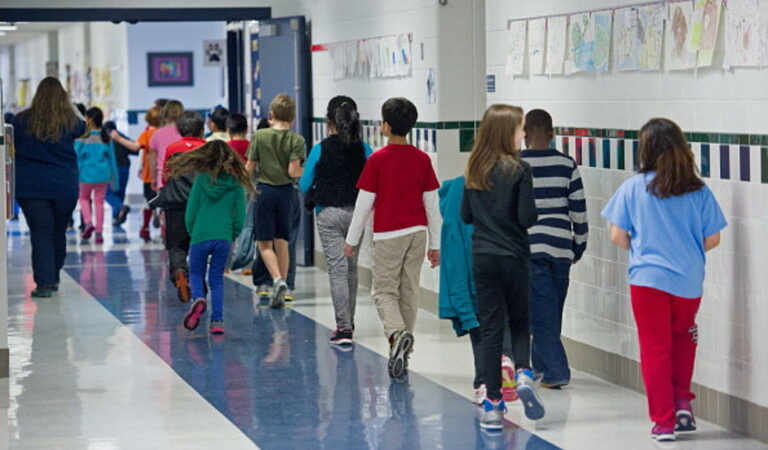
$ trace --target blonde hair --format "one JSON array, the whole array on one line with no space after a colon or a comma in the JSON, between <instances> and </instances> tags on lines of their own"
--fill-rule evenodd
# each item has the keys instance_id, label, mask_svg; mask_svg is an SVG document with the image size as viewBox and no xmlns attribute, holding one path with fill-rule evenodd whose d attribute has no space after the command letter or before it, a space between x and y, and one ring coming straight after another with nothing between
<instances>
[{"instance_id":1,"label":"blonde hair","mask_svg":"<svg viewBox=\"0 0 768 450\"><path fill-rule=\"evenodd\" d=\"M489 107L484 115L474 142L470 158L468 162L466 173L466 185L468 189L487 190L491 188L490 175L497 162L504 160L506 169L516 169L520 163L520 150L515 144L514 139L517 131L524 121L524 112L522 108L516 106L497 104Z\"/></svg>"},{"instance_id":2,"label":"blonde hair","mask_svg":"<svg viewBox=\"0 0 768 450\"><path fill-rule=\"evenodd\" d=\"M293 98L285 94L277 94L270 104L270 112L272 113L275 120L286 122L292 122L296 116L296 103Z\"/></svg>"},{"instance_id":3,"label":"blonde hair","mask_svg":"<svg viewBox=\"0 0 768 450\"><path fill-rule=\"evenodd\" d=\"M170 125L175 123L184 111L184 106L180 101L174 100L169 100L162 109L160 116L160 125L165 126Z\"/></svg>"},{"instance_id":4,"label":"blonde hair","mask_svg":"<svg viewBox=\"0 0 768 450\"><path fill-rule=\"evenodd\" d=\"M46 77L40 82L30 107L19 115L26 116L28 123L28 134L37 140L49 142L59 142L65 132L76 127L80 119L79 115L65 90L58 79L54 77Z\"/></svg>"}]
</instances>

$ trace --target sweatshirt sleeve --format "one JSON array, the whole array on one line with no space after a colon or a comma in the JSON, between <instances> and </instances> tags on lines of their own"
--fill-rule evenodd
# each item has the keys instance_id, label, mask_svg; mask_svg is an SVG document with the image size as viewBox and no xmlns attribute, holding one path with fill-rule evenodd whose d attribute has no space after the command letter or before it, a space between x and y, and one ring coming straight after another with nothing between
<instances>
[{"instance_id":1,"label":"sweatshirt sleeve","mask_svg":"<svg viewBox=\"0 0 768 450\"><path fill-rule=\"evenodd\" d=\"M110 140L108 146L108 157L110 161L111 181L111 186L113 191L119 190L119 176L116 159L116 154L115 145L114 141Z\"/></svg>"},{"instance_id":2,"label":"sweatshirt sleeve","mask_svg":"<svg viewBox=\"0 0 768 450\"><path fill-rule=\"evenodd\" d=\"M200 191L201 189L200 184L203 180L204 177L198 176L195 180L190 191L185 213L185 222L188 234L191 236L193 232L201 194Z\"/></svg>"},{"instance_id":3,"label":"sweatshirt sleeve","mask_svg":"<svg viewBox=\"0 0 768 450\"><path fill-rule=\"evenodd\" d=\"M244 226L245 218L246 214L245 207L245 193L242 187L236 190L235 196L236 196L234 207L233 222L233 233L232 240L234 241L240 234Z\"/></svg>"},{"instance_id":4,"label":"sweatshirt sleeve","mask_svg":"<svg viewBox=\"0 0 768 450\"><path fill-rule=\"evenodd\" d=\"M299 189L304 193L308 192L314 184L315 168L318 161L319 161L322 148L318 143L311 150L305 165L303 174L299 182Z\"/></svg>"},{"instance_id":5,"label":"sweatshirt sleeve","mask_svg":"<svg viewBox=\"0 0 768 450\"><path fill-rule=\"evenodd\" d=\"M429 243L428 249L435 250L440 249L441 233L441 216L439 208L438 190L433 190L423 193L423 200L427 216Z\"/></svg>"},{"instance_id":6,"label":"sweatshirt sleeve","mask_svg":"<svg viewBox=\"0 0 768 450\"><path fill-rule=\"evenodd\" d=\"M575 256L575 260L580 260L587 248L588 230L587 210L584 190L578 167L574 167L569 185L569 195L568 199L569 209L569 217L572 223L573 241L572 247Z\"/></svg>"},{"instance_id":7,"label":"sweatshirt sleeve","mask_svg":"<svg viewBox=\"0 0 768 450\"><path fill-rule=\"evenodd\" d=\"M538 216L535 201L535 194L533 186L532 171L529 165L525 164L523 176L521 180L518 195L518 210L517 212L519 224L525 229L532 227L536 223Z\"/></svg>"},{"instance_id":8,"label":"sweatshirt sleeve","mask_svg":"<svg viewBox=\"0 0 768 450\"><path fill-rule=\"evenodd\" d=\"M360 189L358 195L350 227L346 239L346 243L355 246L359 244L369 217L373 209L376 197L376 194L362 189Z\"/></svg>"}]
</instances>

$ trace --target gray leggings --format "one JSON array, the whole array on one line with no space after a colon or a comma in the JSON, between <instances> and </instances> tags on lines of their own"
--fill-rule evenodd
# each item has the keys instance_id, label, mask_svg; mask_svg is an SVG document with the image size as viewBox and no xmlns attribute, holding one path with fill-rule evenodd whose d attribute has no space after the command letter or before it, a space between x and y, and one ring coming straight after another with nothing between
<instances>
[{"instance_id":1,"label":"gray leggings","mask_svg":"<svg viewBox=\"0 0 768 450\"><path fill-rule=\"evenodd\" d=\"M322 245L324 254L328 267L332 300L335 312L337 328L341 330L352 330L354 326L354 317L358 284L357 257L349 258L345 257L343 250L347 233L350 227L354 208L325 207L317 216L317 228Z\"/></svg>"}]
</instances>

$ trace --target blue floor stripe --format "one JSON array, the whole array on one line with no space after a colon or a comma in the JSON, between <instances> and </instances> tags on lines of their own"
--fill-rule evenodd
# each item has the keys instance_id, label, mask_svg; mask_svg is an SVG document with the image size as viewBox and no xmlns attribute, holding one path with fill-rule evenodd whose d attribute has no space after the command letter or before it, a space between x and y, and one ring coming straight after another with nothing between
<instances>
[{"instance_id":1,"label":"blue floor stripe","mask_svg":"<svg viewBox=\"0 0 768 450\"><path fill-rule=\"evenodd\" d=\"M157 250L99 252L85 251L68 255L66 271L117 318L137 335L188 383L259 446L266 449L279 448L387 449L478 448L552 449L557 447L521 428L512 427L494 436L479 431L476 421L476 410L468 400L413 372L407 382L391 382L386 373L386 359L361 345L342 353L327 344L328 329L291 309L275 310L253 305L251 290L231 280L225 280L225 318L227 333L222 339L210 338L203 326L192 334L180 326L186 307L177 300L164 266L165 253Z\"/></svg>"}]
</instances>

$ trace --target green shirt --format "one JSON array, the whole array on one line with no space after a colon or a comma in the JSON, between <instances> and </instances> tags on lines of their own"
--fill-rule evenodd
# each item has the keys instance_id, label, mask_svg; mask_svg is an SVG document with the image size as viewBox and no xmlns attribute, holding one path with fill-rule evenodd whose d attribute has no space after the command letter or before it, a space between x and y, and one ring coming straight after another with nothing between
<instances>
[{"instance_id":1,"label":"green shirt","mask_svg":"<svg viewBox=\"0 0 768 450\"><path fill-rule=\"evenodd\" d=\"M304 161L306 152L305 141L303 137L289 130L279 130L268 128L255 131L253 135L247 154L249 160L258 163L258 172L257 182L270 185L277 186L292 184L294 180L289 176L288 169L290 162L296 160Z\"/></svg>"},{"instance_id":2,"label":"green shirt","mask_svg":"<svg viewBox=\"0 0 768 450\"><path fill-rule=\"evenodd\" d=\"M214 240L234 241L243 229L245 218L245 192L238 179L229 174L221 174L215 183L211 183L211 176L207 173L201 173L196 178L190 192L185 215L186 228L191 238L191 244Z\"/></svg>"}]
</instances>

